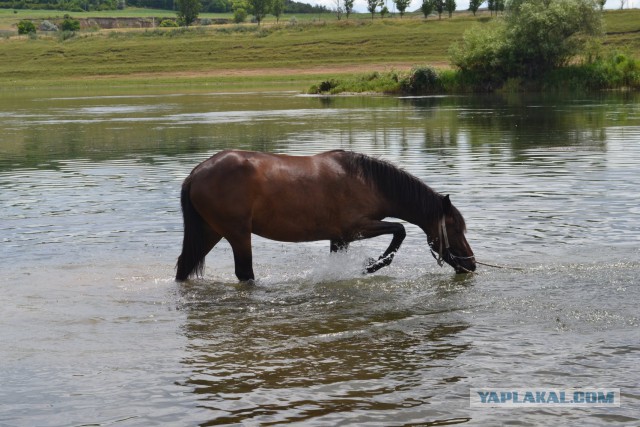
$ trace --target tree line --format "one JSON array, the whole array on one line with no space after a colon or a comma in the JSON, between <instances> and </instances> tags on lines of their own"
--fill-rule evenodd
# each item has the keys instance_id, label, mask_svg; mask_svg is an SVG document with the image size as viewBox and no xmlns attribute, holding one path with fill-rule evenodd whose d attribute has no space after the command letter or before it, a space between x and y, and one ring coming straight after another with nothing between
<instances>
[{"instance_id":1,"label":"tree line","mask_svg":"<svg viewBox=\"0 0 640 427\"><path fill-rule=\"evenodd\" d=\"M200 5L199 12L218 13L230 13L235 10L237 1L231 0L200 0ZM327 12L326 6L316 6L301 2L290 0L284 0L284 13L296 14L313 13L320 13ZM128 0L127 4L131 6L172 10L179 9L178 1L170 0Z\"/></svg>"},{"instance_id":2,"label":"tree line","mask_svg":"<svg viewBox=\"0 0 640 427\"><path fill-rule=\"evenodd\" d=\"M76 12L110 10L114 10L120 8L124 8L124 0L27 0L18 0L6 1L0 1L0 8L11 9L52 10L60 10Z\"/></svg>"},{"instance_id":3,"label":"tree line","mask_svg":"<svg viewBox=\"0 0 640 427\"><path fill-rule=\"evenodd\" d=\"M128 6L144 8L167 10L178 10L178 0L10 0L0 0L0 8L10 9L55 10L61 10L75 12L110 10L123 9ZM324 6L316 6L305 3L292 0L284 0L283 12L288 14L323 13L329 10ZM199 12L208 13L229 13L234 11L234 0L201 0L200 5Z\"/></svg>"}]
</instances>

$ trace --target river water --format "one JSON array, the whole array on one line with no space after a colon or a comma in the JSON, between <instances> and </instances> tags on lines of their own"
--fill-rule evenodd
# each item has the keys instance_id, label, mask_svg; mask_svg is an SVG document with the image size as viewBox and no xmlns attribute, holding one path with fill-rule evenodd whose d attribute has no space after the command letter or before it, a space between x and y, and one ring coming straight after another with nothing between
<instances>
[{"instance_id":1,"label":"river water","mask_svg":"<svg viewBox=\"0 0 640 427\"><path fill-rule=\"evenodd\" d=\"M288 92L231 94L147 91L133 94L5 93L0 98L0 426L170 425L455 425L640 425L640 316L638 311L640 260L640 95L614 94L575 98L533 97L307 97ZM413 225L392 266L370 276L359 275L364 261L386 249L388 237L353 244L347 253L329 254L328 241L295 245L254 238L255 285L237 284L229 245L222 241L208 256L205 278L179 284L172 280L182 237L179 192L181 182L195 165L223 148L253 149L290 154L310 154L338 148L360 151L393 161L452 199L468 221L467 239L481 261L515 267L521 270L479 267L477 275L455 275L450 268L439 268L426 249L426 238ZM469 406L471 388L519 389L620 388L621 407L565 407L499 408Z\"/></svg>"}]
</instances>

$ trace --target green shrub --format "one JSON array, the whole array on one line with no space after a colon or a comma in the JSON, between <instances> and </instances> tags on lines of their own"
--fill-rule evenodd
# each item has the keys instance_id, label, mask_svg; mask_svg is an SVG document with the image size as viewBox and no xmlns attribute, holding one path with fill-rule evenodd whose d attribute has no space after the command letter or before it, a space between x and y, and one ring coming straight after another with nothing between
<instances>
[{"instance_id":1,"label":"green shrub","mask_svg":"<svg viewBox=\"0 0 640 427\"><path fill-rule=\"evenodd\" d=\"M589 64L582 66L588 74L589 80L593 88L602 89L600 88L615 89L623 88L634 89L640 89L640 62L622 53L611 53L608 57L599 59Z\"/></svg>"},{"instance_id":2,"label":"green shrub","mask_svg":"<svg viewBox=\"0 0 640 427\"><path fill-rule=\"evenodd\" d=\"M374 72L354 77L356 78L345 80L335 80L333 79L324 81L317 85L312 86L308 91L312 94L337 94L346 92L353 93L363 93L367 92L384 93L400 93L400 83L401 79L396 72L392 72L382 73Z\"/></svg>"},{"instance_id":3,"label":"green shrub","mask_svg":"<svg viewBox=\"0 0 640 427\"><path fill-rule=\"evenodd\" d=\"M58 36L58 37L60 41L64 41L69 39L75 36L75 31L59 31Z\"/></svg>"},{"instance_id":4,"label":"green shrub","mask_svg":"<svg viewBox=\"0 0 640 427\"><path fill-rule=\"evenodd\" d=\"M178 25L176 21L172 19L164 19L160 22L159 27L166 28L171 28L178 27Z\"/></svg>"},{"instance_id":5,"label":"green shrub","mask_svg":"<svg viewBox=\"0 0 640 427\"><path fill-rule=\"evenodd\" d=\"M594 0L513 0L509 3L505 18L482 25L478 25L465 32L462 42L453 45L450 51L452 63L465 73L474 74L477 80L492 83L504 82L508 77L522 77L530 79L539 79L550 71L566 65L579 54L584 53L591 40L602 35L602 17Z\"/></svg>"},{"instance_id":6,"label":"green shrub","mask_svg":"<svg viewBox=\"0 0 640 427\"><path fill-rule=\"evenodd\" d=\"M80 29L80 24L79 20L71 18L69 15L65 15L63 20L59 27L59 29L63 32L70 32L79 31Z\"/></svg>"},{"instance_id":7,"label":"green shrub","mask_svg":"<svg viewBox=\"0 0 640 427\"><path fill-rule=\"evenodd\" d=\"M462 42L453 44L449 50L451 61L462 73L475 75L478 80L489 81L494 80L501 81L505 79L510 72L507 65L508 57L508 42L505 38L505 28L502 22L490 23L483 26L475 26L464 33Z\"/></svg>"},{"instance_id":8,"label":"green shrub","mask_svg":"<svg viewBox=\"0 0 640 427\"><path fill-rule=\"evenodd\" d=\"M17 25L18 30L18 34L22 35L27 34L35 34L36 32L36 28L33 22L29 20L21 20Z\"/></svg>"},{"instance_id":9,"label":"green shrub","mask_svg":"<svg viewBox=\"0 0 640 427\"><path fill-rule=\"evenodd\" d=\"M241 23L245 22L245 21L247 17L247 11L243 8L238 8L234 10L233 17L234 22L238 24Z\"/></svg>"},{"instance_id":10,"label":"green shrub","mask_svg":"<svg viewBox=\"0 0 640 427\"><path fill-rule=\"evenodd\" d=\"M321 82L318 87L318 93L325 93L330 92L330 91L338 86L338 82L337 81L332 79L333 80L329 80Z\"/></svg>"},{"instance_id":11,"label":"green shrub","mask_svg":"<svg viewBox=\"0 0 640 427\"><path fill-rule=\"evenodd\" d=\"M438 73L433 69L429 67L417 67L412 69L408 77L407 77L401 81L401 90L406 93L417 94L435 93L442 90L442 85Z\"/></svg>"}]
</instances>

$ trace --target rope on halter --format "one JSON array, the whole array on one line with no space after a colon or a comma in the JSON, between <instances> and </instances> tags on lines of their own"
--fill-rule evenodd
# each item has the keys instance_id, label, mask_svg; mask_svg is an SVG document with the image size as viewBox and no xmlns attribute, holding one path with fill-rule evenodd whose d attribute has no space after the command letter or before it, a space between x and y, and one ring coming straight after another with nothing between
<instances>
[{"instance_id":1,"label":"rope on halter","mask_svg":"<svg viewBox=\"0 0 640 427\"><path fill-rule=\"evenodd\" d=\"M504 266L493 264L486 263L480 262L476 260L476 264L478 264L490 267L502 269L507 269L519 271L523 271L526 269L518 267Z\"/></svg>"},{"instance_id":2,"label":"rope on halter","mask_svg":"<svg viewBox=\"0 0 640 427\"><path fill-rule=\"evenodd\" d=\"M441 267L444 265L443 248L449 250L450 246L446 229L445 220L444 215L439 222L438 229L439 250L437 257L432 248L430 248L433 256L436 260L438 265ZM475 260L476 264L502 269L507 269L519 271L524 271L524 268L504 266L486 263ZM453 259L468 259L475 258L475 256L465 257L459 257L450 253L450 257ZM458 268L459 268L468 273L477 274L477 273L468 270L458 264Z\"/></svg>"}]
</instances>

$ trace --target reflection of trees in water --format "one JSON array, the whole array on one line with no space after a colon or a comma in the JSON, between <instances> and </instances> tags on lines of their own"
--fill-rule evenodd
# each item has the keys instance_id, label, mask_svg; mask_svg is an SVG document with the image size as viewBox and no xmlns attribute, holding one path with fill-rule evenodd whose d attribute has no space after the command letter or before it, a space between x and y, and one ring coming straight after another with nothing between
<instances>
[{"instance_id":1,"label":"reflection of trees in water","mask_svg":"<svg viewBox=\"0 0 640 427\"><path fill-rule=\"evenodd\" d=\"M559 147L588 144L593 148L604 151L607 126L637 124L637 94L610 94L585 100L565 98L483 95L400 99L392 97L349 97L315 98L245 94L234 96L189 96L137 98L95 98L72 100L41 99L36 102L23 101L16 104L0 104L0 127L4 132L3 149L9 160L0 167L40 167L50 161L81 158L96 161L155 155L171 157L214 152L227 148L237 148L267 151L316 152L336 148L352 149L375 154L392 149L397 152L456 148L463 143L474 149L481 148L499 153L510 149L510 156L527 161L525 151L532 148Z\"/></svg>"},{"instance_id":2,"label":"reflection of trees in water","mask_svg":"<svg viewBox=\"0 0 640 427\"><path fill-rule=\"evenodd\" d=\"M409 101L416 109L416 113L424 118L424 144L426 148L437 149L457 146L461 138L473 148L495 145L498 151L507 148L522 156L522 151L532 148L577 145L586 145L599 150L605 150L606 133L605 128L609 124L611 103L618 107L617 98L610 100L582 101L574 102L568 99L543 98L523 95L506 97L487 95L487 96L414 99Z\"/></svg>"},{"instance_id":3,"label":"reflection of trees in water","mask_svg":"<svg viewBox=\"0 0 640 427\"><path fill-rule=\"evenodd\" d=\"M342 411L393 410L418 406L428 401L430 395L410 392L424 385L424 373L436 367L441 367L470 348L470 344L456 337L468 328L468 324L455 320L447 321L446 314L421 315L410 308L385 307L385 296L357 289L357 285L344 284L335 295L327 295L325 291L307 288L309 295L297 293L272 299L259 290L255 292L249 288L219 284L191 284L186 293L184 309L188 313L183 332L188 339L189 357L182 361L192 372L184 384L193 388L194 393L200 396L201 405L210 409L215 423L236 423L262 415L271 415L282 417L286 414L299 421ZM455 377L441 378L434 374L433 381L458 381Z\"/></svg>"}]
</instances>

